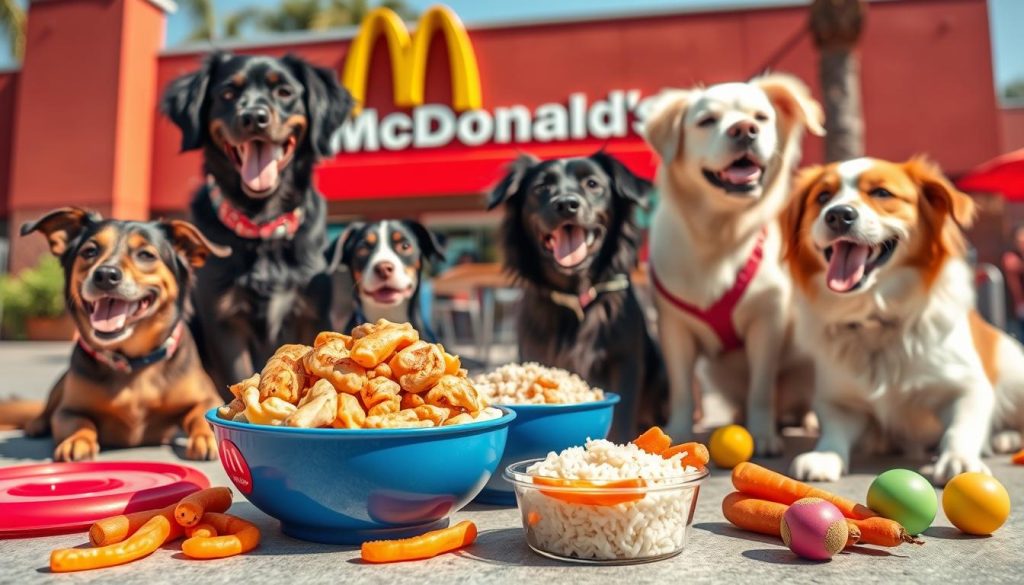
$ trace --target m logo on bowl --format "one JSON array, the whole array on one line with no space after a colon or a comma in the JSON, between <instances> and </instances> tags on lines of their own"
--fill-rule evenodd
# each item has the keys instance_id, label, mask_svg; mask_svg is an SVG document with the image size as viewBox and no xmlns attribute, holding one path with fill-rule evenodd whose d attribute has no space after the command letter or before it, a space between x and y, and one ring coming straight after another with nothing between
<instances>
[{"instance_id":1,"label":"m logo on bowl","mask_svg":"<svg viewBox=\"0 0 1024 585\"><path fill-rule=\"evenodd\" d=\"M226 439L221 442L220 449L220 453L222 464L228 476L242 493L248 495L252 490L252 477L247 463L237 446L231 441Z\"/></svg>"}]
</instances>

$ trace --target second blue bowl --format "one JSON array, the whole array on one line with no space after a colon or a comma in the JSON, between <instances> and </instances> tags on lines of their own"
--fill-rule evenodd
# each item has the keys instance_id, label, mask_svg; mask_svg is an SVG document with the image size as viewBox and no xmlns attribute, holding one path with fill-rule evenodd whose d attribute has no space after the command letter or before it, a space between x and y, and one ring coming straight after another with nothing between
<instances>
[{"instance_id":1,"label":"second blue bowl","mask_svg":"<svg viewBox=\"0 0 1024 585\"><path fill-rule=\"evenodd\" d=\"M615 405L621 400L618 394L605 392L605 398L601 401L572 404L503 404L499 406L515 412L516 417L509 426L507 441L499 469L503 469L514 463L529 459L544 458L551 451L557 452L570 447L583 445L587 439L606 439L611 426ZM480 503L511 506L516 504L514 488L500 473L494 473L475 500Z\"/></svg>"}]
</instances>

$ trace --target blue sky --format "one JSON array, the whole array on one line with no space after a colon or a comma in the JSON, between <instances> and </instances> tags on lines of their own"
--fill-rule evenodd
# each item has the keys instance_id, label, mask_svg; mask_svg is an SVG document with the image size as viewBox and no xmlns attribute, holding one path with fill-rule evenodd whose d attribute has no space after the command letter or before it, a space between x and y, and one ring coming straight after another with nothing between
<instances>
[{"instance_id":1,"label":"blue sky","mask_svg":"<svg viewBox=\"0 0 1024 585\"><path fill-rule=\"evenodd\" d=\"M776 4L777 0L446 0L448 4L469 24L475 21L491 21L528 19L608 12L619 12L630 9L641 10L654 8L731 6L744 5L751 6ZM1010 81L1024 78L1024 0L989 0L996 83L1000 87ZM191 26L187 15L180 10L168 18L168 45L179 44L187 35ZM223 16L245 6L261 5L266 6L277 4L279 0L215 0L219 16ZM439 0L407 0L413 7L422 10ZM9 66L11 62L5 46L0 49L0 67Z\"/></svg>"}]
</instances>

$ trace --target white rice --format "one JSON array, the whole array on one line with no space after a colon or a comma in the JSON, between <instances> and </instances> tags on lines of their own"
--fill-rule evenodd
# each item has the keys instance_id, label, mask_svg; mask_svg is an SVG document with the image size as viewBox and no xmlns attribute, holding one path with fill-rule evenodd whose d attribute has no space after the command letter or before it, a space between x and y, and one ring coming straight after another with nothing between
<instances>
[{"instance_id":1,"label":"white rice","mask_svg":"<svg viewBox=\"0 0 1024 585\"><path fill-rule=\"evenodd\" d=\"M520 506L524 519L534 518L534 522L524 522L528 539L534 547L560 556L599 560L627 560L668 555L680 551L684 546L692 501L696 490L691 484L683 487L647 492L641 500L606 506L594 506L566 502L529 488L517 488ZM682 467L679 454L668 460L645 452L632 444L619 445L603 440L591 440L583 447L569 448L558 454L552 453L526 470L528 475L570 479L611 480L642 478L648 487L664 485L696 469Z\"/></svg>"},{"instance_id":2,"label":"white rice","mask_svg":"<svg viewBox=\"0 0 1024 585\"><path fill-rule=\"evenodd\" d=\"M604 392L599 388L592 387L577 375L562 369L543 366L535 362L527 362L521 364L515 363L502 366L490 372L476 376L473 381L475 387L490 403L505 404L571 404L604 400ZM541 377L557 384L557 388L546 388L536 383Z\"/></svg>"}]
</instances>

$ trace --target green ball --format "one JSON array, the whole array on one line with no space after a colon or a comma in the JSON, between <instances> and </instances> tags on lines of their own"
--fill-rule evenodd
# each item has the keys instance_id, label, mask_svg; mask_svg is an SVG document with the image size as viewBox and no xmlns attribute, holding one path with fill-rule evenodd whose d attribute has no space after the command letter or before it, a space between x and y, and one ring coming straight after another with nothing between
<instances>
[{"instance_id":1,"label":"green ball","mask_svg":"<svg viewBox=\"0 0 1024 585\"><path fill-rule=\"evenodd\" d=\"M867 504L870 509L882 516L898 522L912 535L917 535L929 528L934 520L938 509L938 499L935 490L930 482L918 473L905 469L892 469L881 474L872 482L867 495Z\"/></svg>"}]
</instances>

